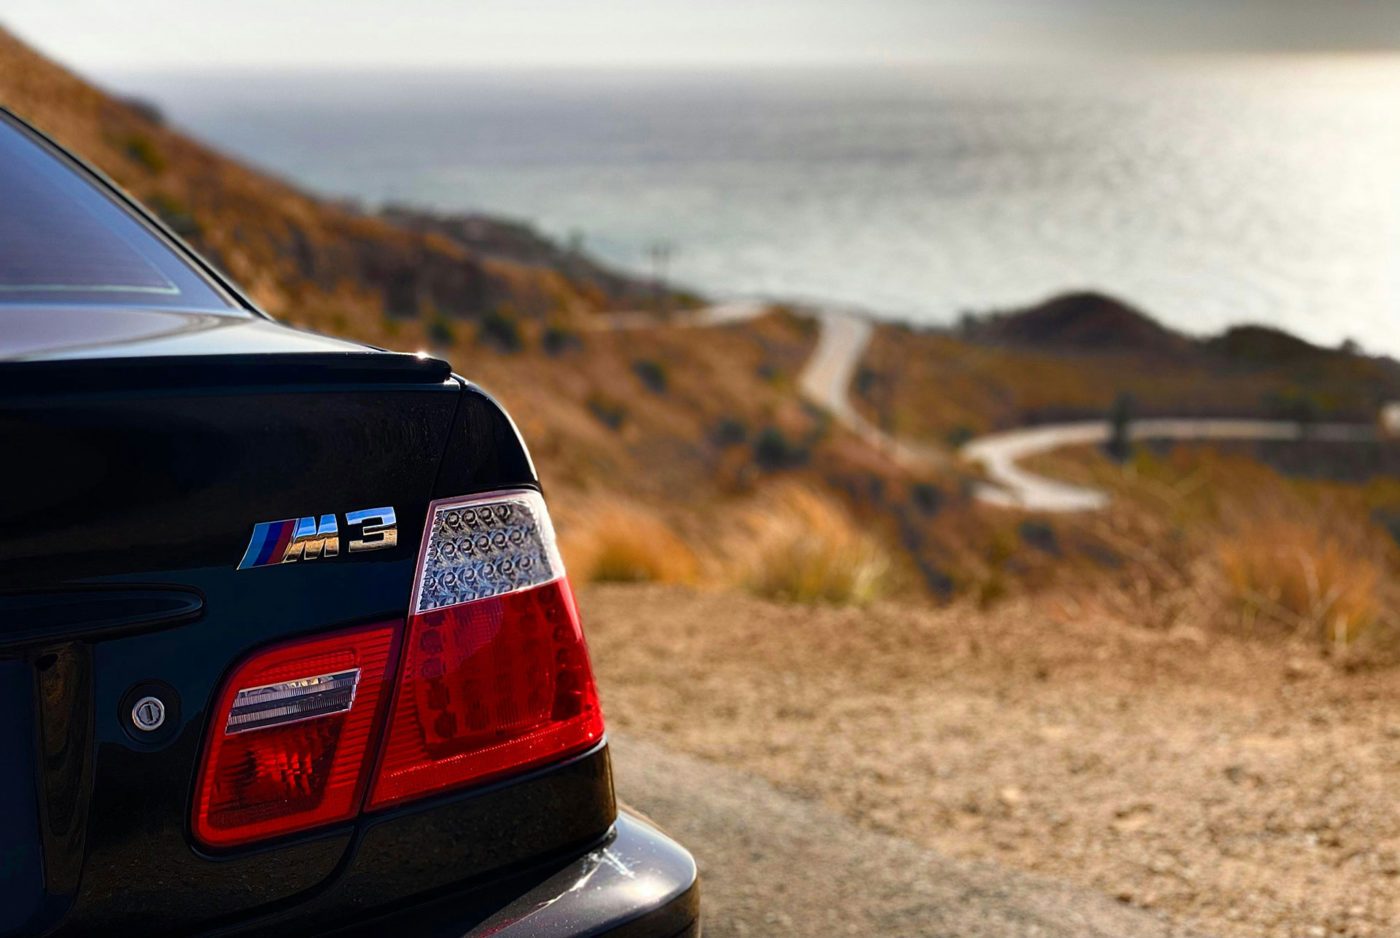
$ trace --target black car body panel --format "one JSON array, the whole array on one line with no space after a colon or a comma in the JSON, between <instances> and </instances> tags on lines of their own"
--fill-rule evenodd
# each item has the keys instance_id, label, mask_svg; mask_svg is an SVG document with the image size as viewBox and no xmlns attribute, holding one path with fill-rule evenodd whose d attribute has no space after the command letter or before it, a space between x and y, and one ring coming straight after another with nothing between
<instances>
[{"instance_id":1,"label":"black car body panel","mask_svg":"<svg viewBox=\"0 0 1400 938\"><path fill-rule=\"evenodd\" d=\"M653 830L616 814L606 743L522 774L357 816L349 821L236 849L202 850L192 838L190 817L195 779L216 691L236 662L268 644L363 623L402 622L408 610L428 504L436 498L539 485L526 448L501 405L435 358L382 351L285 328L251 309L219 311L0 302L0 437L7 446L0 497L0 823L0 934L317 933L378 922L380 930L397 930L395 915L431 934L465 933L493 916L545 923L549 934L599 934L618 927L668 935L694 926L695 876L688 854ZM397 518L398 543L386 549L238 570L255 523L392 506ZM592 903L553 896L574 930L523 911L599 857L662 883L645 901L616 885ZM149 733L132 727L132 703L148 693L166 702L165 723ZM217 278L144 213L140 220L201 275Z\"/></svg>"},{"instance_id":2,"label":"black car body panel","mask_svg":"<svg viewBox=\"0 0 1400 938\"><path fill-rule=\"evenodd\" d=\"M417 938L570 938L581 935L636 936L665 936L671 938L699 935L699 895L697 873L693 859L648 822L624 811L607 838L593 849L566 862L544 865L483 889L458 891L374 917L335 933L338 938L357 938L391 932ZM516 898L499 906L499 896L506 892Z\"/></svg>"}]
</instances>

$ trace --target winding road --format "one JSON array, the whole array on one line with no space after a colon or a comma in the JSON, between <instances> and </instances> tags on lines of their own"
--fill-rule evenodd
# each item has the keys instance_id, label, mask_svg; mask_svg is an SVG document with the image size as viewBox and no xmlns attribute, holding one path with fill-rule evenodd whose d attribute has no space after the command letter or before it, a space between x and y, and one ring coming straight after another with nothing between
<instances>
[{"instance_id":1,"label":"winding road","mask_svg":"<svg viewBox=\"0 0 1400 938\"><path fill-rule=\"evenodd\" d=\"M799 378L799 388L807 399L827 410L842 425L907 468L918 468L948 464L948 454L936 447L903 441L882 430L859 413L852 404L849 391L862 354L869 342L873 329L871 320L852 313L825 311L818 314L821 326L817 346Z\"/></svg>"},{"instance_id":2,"label":"winding road","mask_svg":"<svg viewBox=\"0 0 1400 938\"><path fill-rule=\"evenodd\" d=\"M1110 440L1110 423L1105 420L1046 425L1000 432L974 439L959 449L958 455L970 462L981 464L990 482L978 484L974 495L986 504L1037 512L1070 512L1102 510L1110 503L1106 492L1045 478L1020 467L1019 462L1027 457L1071 446L1100 445ZM862 438L893 456L901 464L914 468L946 465L949 457L941 448L898 440L870 422L854 408L850 398L851 382L874 328L870 320L849 312L827 311L820 313L821 331L819 342L800 379L801 392ZM1131 439L1220 440L1320 440L1332 442L1370 442L1378 438L1375 426L1352 424L1313 424L1304 426L1292 421L1241 419L1168 418L1135 420L1128 429Z\"/></svg>"},{"instance_id":3,"label":"winding road","mask_svg":"<svg viewBox=\"0 0 1400 938\"><path fill-rule=\"evenodd\" d=\"M961 459L982 465L989 481L977 485L974 496L988 505L1038 512L1073 512L1102 510L1110 503L1107 492L1042 477L1019 466L1021 459L1067 447L1101 445L1110 439L1110 423L1105 420L1044 425L998 432L971 440L956 452ZM821 328L817 344L799 379L799 389L806 398L831 413L835 420L904 467L915 470L947 466L952 461L949 452L940 446L901 440L878 427L856 410L850 398L851 384L874 329L872 319L852 311L829 308L816 313ZM1374 425L1332 423L1303 425L1293 421L1242 419L1162 418L1133 421L1128 432L1132 439L1287 441L1306 439L1334 442L1369 442L1378 439ZM721 325L751 319L769 310L768 304L757 301L738 301L709 307L670 322L671 326L693 327ZM654 315L645 313L613 314L603 328L625 328L658 325Z\"/></svg>"},{"instance_id":4,"label":"winding road","mask_svg":"<svg viewBox=\"0 0 1400 938\"><path fill-rule=\"evenodd\" d=\"M981 464L992 482L978 485L976 496L989 504L1043 512L1067 512L1103 509L1110 502L1107 493L1038 476L1019 466L1018 461L1030 456L1070 446L1101 445L1110 439L1110 424L1106 421L1087 421L1013 430L988 435L969 442L959 452L965 459ZM1290 421L1231 419L1142 419L1132 423L1127 434L1133 440L1194 440L1295 441L1305 439L1335 442L1369 442L1378 438L1372 426L1348 424L1316 424L1304 426Z\"/></svg>"}]
</instances>

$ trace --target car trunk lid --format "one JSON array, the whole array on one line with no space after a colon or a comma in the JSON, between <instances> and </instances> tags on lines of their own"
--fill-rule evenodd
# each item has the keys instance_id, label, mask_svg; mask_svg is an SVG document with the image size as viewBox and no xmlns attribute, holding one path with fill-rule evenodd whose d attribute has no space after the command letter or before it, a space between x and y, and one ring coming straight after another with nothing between
<instances>
[{"instance_id":1,"label":"car trunk lid","mask_svg":"<svg viewBox=\"0 0 1400 938\"><path fill-rule=\"evenodd\" d=\"M0 707L0 745L19 756L0 769L5 814L0 817L0 934L40 932L61 922L62 931L148 932L152 915L173 931L220 923L309 893L335 873L353 836L350 824L229 855L200 854L187 837L190 791L211 697L227 669L253 647L342 624L401 618L407 605L424 515L463 389L443 361L374 351L247 318L108 349L55 347L0 365L0 434L10 451L0 524L0 685L15 699ZM391 549L238 570L256 523L393 506L401 536ZM130 722L132 694L145 690L164 700L167 721L159 732L143 733ZM126 354L154 340L169 356ZM225 339L200 348L200 329Z\"/></svg>"}]
</instances>

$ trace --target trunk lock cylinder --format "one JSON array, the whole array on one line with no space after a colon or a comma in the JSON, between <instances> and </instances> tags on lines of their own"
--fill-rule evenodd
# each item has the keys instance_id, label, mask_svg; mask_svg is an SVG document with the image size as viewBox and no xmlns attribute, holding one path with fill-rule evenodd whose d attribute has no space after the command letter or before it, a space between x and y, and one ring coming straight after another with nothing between
<instances>
[{"instance_id":1,"label":"trunk lock cylinder","mask_svg":"<svg viewBox=\"0 0 1400 938\"><path fill-rule=\"evenodd\" d=\"M180 698L174 688L160 681L142 681L127 690L120 701L118 712L122 726L128 738L142 749L160 748L172 741L178 733L180 725Z\"/></svg>"},{"instance_id":2,"label":"trunk lock cylinder","mask_svg":"<svg viewBox=\"0 0 1400 938\"><path fill-rule=\"evenodd\" d=\"M157 730L164 724L166 712L164 702L157 697L148 695L139 699L133 707L131 713L132 722L139 731L150 732Z\"/></svg>"}]
</instances>

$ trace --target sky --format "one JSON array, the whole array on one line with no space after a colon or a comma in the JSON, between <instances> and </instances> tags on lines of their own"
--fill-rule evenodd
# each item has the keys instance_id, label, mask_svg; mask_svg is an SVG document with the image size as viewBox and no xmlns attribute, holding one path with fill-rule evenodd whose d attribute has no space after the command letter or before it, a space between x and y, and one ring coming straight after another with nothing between
<instances>
[{"instance_id":1,"label":"sky","mask_svg":"<svg viewBox=\"0 0 1400 938\"><path fill-rule=\"evenodd\" d=\"M1390 51L1400 49L1400 0L392 0L247 0L199 5L182 0L7 0L0 7L0 23L52 56L91 75L126 72L290 68L476 68L563 66L649 67L915 64L957 59L1144 52L1164 53Z\"/></svg>"}]
</instances>

